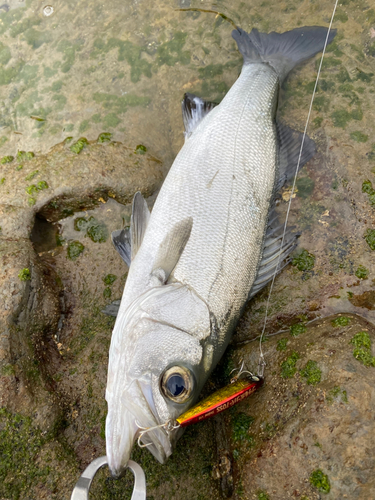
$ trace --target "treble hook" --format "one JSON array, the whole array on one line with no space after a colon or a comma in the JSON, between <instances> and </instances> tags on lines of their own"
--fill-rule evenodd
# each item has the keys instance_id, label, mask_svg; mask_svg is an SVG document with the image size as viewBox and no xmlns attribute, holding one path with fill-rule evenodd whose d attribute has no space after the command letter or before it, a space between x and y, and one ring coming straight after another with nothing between
<instances>
[{"instance_id":1,"label":"treble hook","mask_svg":"<svg viewBox=\"0 0 375 500\"><path fill-rule=\"evenodd\" d=\"M177 423L171 420L166 421L168 422L154 426L150 427L145 427L141 426L136 420L135 422L140 431L137 441L138 445L140 448L144 448L152 445L152 443L149 443L145 444L141 443L141 438L147 433L159 428L165 428L167 432L170 432L180 427L180 424Z\"/></svg>"},{"instance_id":2,"label":"treble hook","mask_svg":"<svg viewBox=\"0 0 375 500\"><path fill-rule=\"evenodd\" d=\"M102 456L91 462L79 478L73 491L70 500L89 500L89 491L93 478L99 469L108 463L106 456ZM146 483L144 471L136 462L129 460L127 466L133 473L135 478L135 482L131 500L146 500Z\"/></svg>"},{"instance_id":3,"label":"treble hook","mask_svg":"<svg viewBox=\"0 0 375 500\"><path fill-rule=\"evenodd\" d=\"M232 383L236 382L240 377L241 375L245 374L249 374L251 377L256 378L252 372L243 369L244 367L244 360L239 361L241 362L240 368L235 368L229 373L231 374L236 371L238 371L238 374L233 377L230 381Z\"/></svg>"}]
</instances>

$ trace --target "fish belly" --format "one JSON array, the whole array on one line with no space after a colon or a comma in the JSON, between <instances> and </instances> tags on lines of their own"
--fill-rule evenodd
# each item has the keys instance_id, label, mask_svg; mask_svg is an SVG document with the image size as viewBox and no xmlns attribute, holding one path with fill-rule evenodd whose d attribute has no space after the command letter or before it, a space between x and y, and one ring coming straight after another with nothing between
<instances>
[{"instance_id":1,"label":"fish belly","mask_svg":"<svg viewBox=\"0 0 375 500\"><path fill-rule=\"evenodd\" d=\"M208 305L222 331L219 343L227 344L224 324L238 317L257 273L258 266L261 256L269 209L277 174L277 147L274 117L279 83L276 73L266 64L250 64L244 66L241 75L221 103L205 117L183 147L171 168L155 203L142 245L131 266L124 294L122 307L126 307L128 284L130 294L133 298L143 291L158 249L165 236L176 223L188 217L193 217L193 226L190 238L173 273L174 279L191 287Z\"/></svg>"}]
</instances>

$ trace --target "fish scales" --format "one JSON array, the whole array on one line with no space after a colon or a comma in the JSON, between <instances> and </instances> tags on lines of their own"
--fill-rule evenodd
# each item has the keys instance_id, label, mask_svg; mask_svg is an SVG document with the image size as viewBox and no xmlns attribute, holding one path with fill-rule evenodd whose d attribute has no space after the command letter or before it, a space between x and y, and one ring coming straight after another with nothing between
<instances>
[{"instance_id":1,"label":"fish scales","mask_svg":"<svg viewBox=\"0 0 375 500\"><path fill-rule=\"evenodd\" d=\"M244 58L242 73L218 107L209 106L198 124L191 114L193 130L169 171L150 215L144 201L138 192L133 202L131 263L111 341L106 394L108 409L106 424L107 456L112 475L120 476L126 467L134 441L139 437L160 462L164 462L171 453L180 434L178 429L168 430L160 425L174 420L196 402L204 383L224 352L254 283L257 291L267 284L279 251L285 259L295 246L295 237L282 245L277 239L270 240L264 260L262 258L269 216L276 189L280 187L280 179L290 178L290 166L282 164L285 157L290 163L296 156L291 149L281 150L278 137L284 138L288 148L299 148L300 138L286 127L276 127L275 116L280 84L294 66L322 50L328 29L320 27L303 27L282 34L272 33L267 35L254 30L249 34L238 28L233 35ZM313 156L314 149L311 140L308 149L304 162ZM198 109L204 102L191 96ZM126 262L130 253L127 249L122 256ZM123 233L122 246L130 239ZM140 427L148 428L148 432L140 434ZM334 32L327 41L332 41Z\"/></svg>"},{"instance_id":2,"label":"fish scales","mask_svg":"<svg viewBox=\"0 0 375 500\"><path fill-rule=\"evenodd\" d=\"M268 212L276 178L276 136L274 116L278 87L278 78L272 68L263 64L247 66L219 107L211 111L189 139L178 155L165 181L154 206L141 248L131 266L120 309L126 309L134 296L149 286L149 279L155 258L155 251L176 222L190 216L194 219L190 238L173 273L175 279L192 287L208 304L218 320L226 315L229 303L237 314L246 298L257 271ZM133 290L132 297L128 292L128 287Z\"/></svg>"}]
</instances>

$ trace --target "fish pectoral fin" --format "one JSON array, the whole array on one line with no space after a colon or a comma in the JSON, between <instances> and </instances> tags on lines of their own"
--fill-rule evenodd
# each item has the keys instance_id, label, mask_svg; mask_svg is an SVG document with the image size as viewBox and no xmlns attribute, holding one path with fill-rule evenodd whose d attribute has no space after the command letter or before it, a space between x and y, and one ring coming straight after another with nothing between
<instances>
[{"instance_id":1,"label":"fish pectoral fin","mask_svg":"<svg viewBox=\"0 0 375 500\"><path fill-rule=\"evenodd\" d=\"M135 195L133 200L131 222L130 228L131 240L131 260L133 260L137 253L141 245L148 223L150 216L150 212L148 208L147 204L141 193L138 191Z\"/></svg>"},{"instance_id":2,"label":"fish pectoral fin","mask_svg":"<svg viewBox=\"0 0 375 500\"><path fill-rule=\"evenodd\" d=\"M166 283L170 275L177 264L189 239L193 224L193 219L189 217L175 224L171 230L167 233L158 250L151 275L153 280L156 280L158 283L162 284Z\"/></svg>"},{"instance_id":3,"label":"fish pectoral fin","mask_svg":"<svg viewBox=\"0 0 375 500\"><path fill-rule=\"evenodd\" d=\"M299 157L303 134L292 129L279 121L276 121L277 132L279 144L279 179L276 186L277 191L283 187L285 183L291 180L295 175ZM315 142L306 135L304 141L304 143L299 165L299 171L315 154Z\"/></svg>"},{"instance_id":4,"label":"fish pectoral fin","mask_svg":"<svg viewBox=\"0 0 375 500\"><path fill-rule=\"evenodd\" d=\"M183 120L185 131L185 140L187 140L201 121L217 104L217 103L206 101L195 95L194 94L186 93L182 102L182 112Z\"/></svg>"},{"instance_id":5,"label":"fish pectoral fin","mask_svg":"<svg viewBox=\"0 0 375 500\"><path fill-rule=\"evenodd\" d=\"M111 235L113 245L116 249L128 267L130 267L131 261L131 239L130 228L126 227L121 230L113 231Z\"/></svg>"}]
</instances>

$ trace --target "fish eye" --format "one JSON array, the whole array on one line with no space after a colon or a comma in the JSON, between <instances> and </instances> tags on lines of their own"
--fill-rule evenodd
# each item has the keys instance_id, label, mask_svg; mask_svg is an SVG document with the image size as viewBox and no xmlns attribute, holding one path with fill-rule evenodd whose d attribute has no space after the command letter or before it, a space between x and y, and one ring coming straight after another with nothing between
<instances>
[{"instance_id":1,"label":"fish eye","mask_svg":"<svg viewBox=\"0 0 375 500\"><path fill-rule=\"evenodd\" d=\"M166 370L163 375L161 381L161 388L164 395L171 400L178 403L185 403L190 397L193 390L193 376L190 370L184 367L179 366L175 366Z\"/></svg>"}]
</instances>

